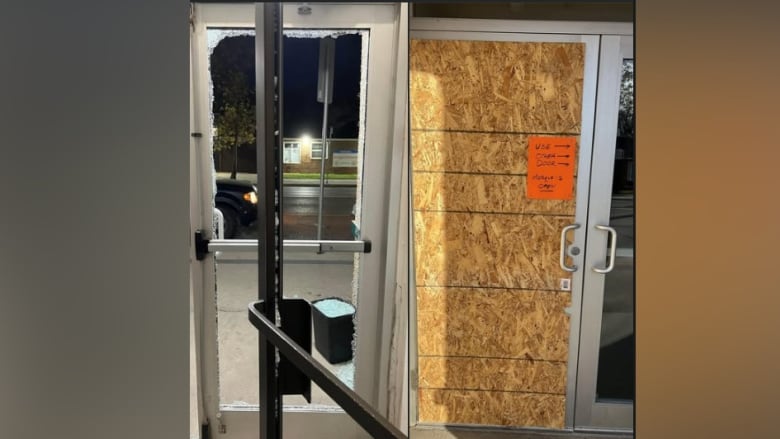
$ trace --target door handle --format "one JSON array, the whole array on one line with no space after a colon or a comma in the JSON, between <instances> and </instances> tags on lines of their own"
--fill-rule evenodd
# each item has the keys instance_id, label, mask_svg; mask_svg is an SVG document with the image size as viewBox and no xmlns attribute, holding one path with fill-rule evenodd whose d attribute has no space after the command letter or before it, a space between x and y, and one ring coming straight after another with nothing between
<instances>
[{"instance_id":1,"label":"door handle","mask_svg":"<svg viewBox=\"0 0 780 439\"><path fill-rule=\"evenodd\" d=\"M565 257L567 253L566 244L566 233L570 230L574 230L580 227L580 224L573 224L563 228L561 232L560 255L559 263L561 268L565 271L570 272L574 272L578 269L577 265L567 266L565 263Z\"/></svg>"},{"instance_id":2,"label":"door handle","mask_svg":"<svg viewBox=\"0 0 780 439\"><path fill-rule=\"evenodd\" d=\"M612 240L610 248L609 265L605 268L599 268L593 267L593 271L597 273L604 274L611 272L613 270L615 263L616 250L617 242L617 233L615 229L608 226L596 225L595 228L610 233Z\"/></svg>"}]
</instances>

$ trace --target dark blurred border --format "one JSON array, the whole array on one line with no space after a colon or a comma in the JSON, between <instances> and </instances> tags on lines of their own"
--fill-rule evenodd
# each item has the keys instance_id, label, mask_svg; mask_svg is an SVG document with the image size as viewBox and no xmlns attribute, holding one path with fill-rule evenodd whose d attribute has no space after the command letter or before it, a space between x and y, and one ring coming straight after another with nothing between
<instances>
[{"instance_id":1,"label":"dark blurred border","mask_svg":"<svg viewBox=\"0 0 780 439\"><path fill-rule=\"evenodd\" d=\"M74 1L37 0L26 2L4 2L0 11L0 254L0 437L18 439L70 438L89 439L186 438L189 434L189 260L190 256L189 205L189 4L186 0Z\"/></svg>"},{"instance_id":2,"label":"dark blurred border","mask_svg":"<svg viewBox=\"0 0 780 439\"><path fill-rule=\"evenodd\" d=\"M776 277L780 234L779 172L780 151L777 132L780 96L780 60L776 55L780 40L775 21L780 15L780 5L773 2L655 1L636 3L637 207L637 438L759 438L778 437L776 400L780 390L780 357L776 341L780 335L780 286Z\"/></svg>"}]
</instances>

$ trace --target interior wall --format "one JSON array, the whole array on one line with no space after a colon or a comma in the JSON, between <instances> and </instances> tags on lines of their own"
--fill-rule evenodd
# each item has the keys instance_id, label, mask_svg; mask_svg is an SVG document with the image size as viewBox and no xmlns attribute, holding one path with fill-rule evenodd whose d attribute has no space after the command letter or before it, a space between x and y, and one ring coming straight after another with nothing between
<instances>
[{"instance_id":1,"label":"interior wall","mask_svg":"<svg viewBox=\"0 0 780 439\"><path fill-rule=\"evenodd\" d=\"M580 137L584 48L583 43L538 43L412 40L410 51L414 245L416 280L418 371L418 415L420 423L473 424L558 428L564 425L569 323L565 308L570 305L571 293L561 289L561 279L571 279L558 265L560 231L574 220L574 200L539 200L526 198L528 139L530 135L560 135Z\"/></svg>"},{"instance_id":2,"label":"interior wall","mask_svg":"<svg viewBox=\"0 0 780 439\"><path fill-rule=\"evenodd\" d=\"M188 438L189 271L188 158L188 8L188 1L39 1L4 4L0 19L0 50L4 55L0 78L0 125L2 152L0 163L0 225L3 235L0 251L0 437L21 439L60 438Z\"/></svg>"}]
</instances>

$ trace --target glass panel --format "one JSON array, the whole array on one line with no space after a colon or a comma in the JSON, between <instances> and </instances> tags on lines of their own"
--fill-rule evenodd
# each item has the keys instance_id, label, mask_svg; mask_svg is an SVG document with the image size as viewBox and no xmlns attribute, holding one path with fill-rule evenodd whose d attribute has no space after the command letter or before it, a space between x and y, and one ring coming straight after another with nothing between
<instances>
[{"instance_id":1,"label":"glass panel","mask_svg":"<svg viewBox=\"0 0 780 439\"><path fill-rule=\"evenodd\" d=\"M299 163L284 163L283 235L285 239L353 240L353 217L359 192L358 172L361 117L360 113L362 74L361 66L363 45L367 35L360 31L291 30L285 32L284 42L283 103L283 122L284 138L301 144ZM327 105L327 123L323 120L325 105L317 100L320 44L323 39L335 37L335 54L332 102ZM323 165L323 133L326 137L325 160Z\"/></svg>"},{"instance_id":2,"label":"glass panel","mask_svg":"<svg viewBox=\"0 0 780 439\"><path fill-rule=\"evenodd\" d=\"M285 239L352 240L358 238L356 214L358 209L361 184L359 166L362 156L361 102L366 98L361 91L365 81L365 73L362 68L369 33L361 31L291 30L285 32L284 45L283 97L284 117L283 129L285 138L301 139L301 163L284 165L283 198L283 234ZM312 304L313 332L313 356L350 387L354 387L354 317L358 296L359 254L295 252L287 250L283 253L284 271L283 289L285 298L302 298ZM318 102L318 83L321 45L325 39L335 39L331 102ZM312 403L316 405L335 405L320 389L312 389ZM304 404L305 400L299 396L286 396L284 404ZM353 161L344 161L337 153L351 153Z\"/></svg>"},{"instance_id":3,"label":"glass panel","mask_svg":"<svg viewBox=\"0 0 780 439\"><path fill-rule=\"evenodd\" d=\"M283 187L282 226L284 240L353 240L359 237L363 118L360 112L365 106L365 61L368 31L286 30L283 43ZM255 103L254 30L208 29L212 86L214 133L214 163L217 180L215 203L225 218L225 237L229 239L257 239L256 217L237 221L231 216L234 206L220 203L220 193L235 186L237 198L244 199L244 188L252 189L256 179L256 143L253 137ZM349 253L317 253L287 249L283 253L283 290L285 298L303 298L322 311L321 316L314 310L312 355L352 388L354 380L353 351L354 330L348 324L356 306L360 255ZM258 271L256 254L224 254L216 259L220 404L258 406L258 331L247 321L246 306L258 297ZM333 96L324 122L324 104L317 101L319 46L322 38L336 38ZM311 404L333 406L332 400L313 384ZM298 396L285 396L285 405L306 405L305 398ZM326 135L325 143L324 178L322 173L323 131ZM334 326L334 322L345 323L347 330Z\"/></svg>"},{"instance_id":4,"label":"glass panel","mask_svg":"<svg viewBox=\"0 0 780 439\"><path fill-rule=\"evenodd\" d=\"M617 251L614 270L606 275L598 367L597 400L634 400L635 345L634 322L634 193L634 60L624 60L622 74L618 129L616 148L610 217L610 224L617 232Z\"/></svg>"},{"instance_id":5,"label":"glass panel","mask_svg":"<svg viewBox=\"0 0 780 439\"><path fill-rule=\"evenodd\" d=\"M220 403L238 406L259 406L258 331L248 322L246 309L249 303L257 300L257 288L258 270L256 258L250 256L224 255L217 260L218 347ZM285 256L283 285L286 297L303 298L310 302L334 297L351 302L353 289L354 256L349 253L335 253L320 255L288 252ZM351 359L329 363L313 344L312 354L315 358L349 386L353 386L354 368ZM334 402L314 384L312 390L312 405L336 406ZM353 334L349 332L348 337L334 338L326 348L331 345L332 350L343 349L345 343L351 352ZM302 396L288 395L284 397L285 405L308 405ZM316 344L318 333L313 332L313 343Z\"/></svg>"},{"instance_id":6,"label":"glass panel","mask_svg":"<svg viewBox=\"0 0 780 439\"><path fill-rule=\"evenodd\" d=\"M255 237L253 232L257 214L256 169L255 108L255 51L253 30L221 30L209 29L207 33L209 52L210 94L211 100L214 168L216 172L215 208L221 212L223 219L223 238L228 239L249 239Z\"/></svg>"}]
</instances>

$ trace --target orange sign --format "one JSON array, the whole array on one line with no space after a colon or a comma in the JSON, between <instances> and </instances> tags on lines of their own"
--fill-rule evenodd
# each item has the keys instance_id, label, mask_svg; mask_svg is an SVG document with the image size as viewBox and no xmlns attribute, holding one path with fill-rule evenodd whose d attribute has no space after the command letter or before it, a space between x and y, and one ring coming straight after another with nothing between
<instances>
[{"instance_id":1,"label":"orange sign","mask_svg":"<svg viewBox=\"0 0 780 439\"><path fill-rule=\"evenodd\" d=\"M573 199L574 179L574 169L576 154L576 137L552 137L534 136L529 138L528 147L527 198L532 199L546 199L569 200Z\"/></svg>"}]
</instances>

